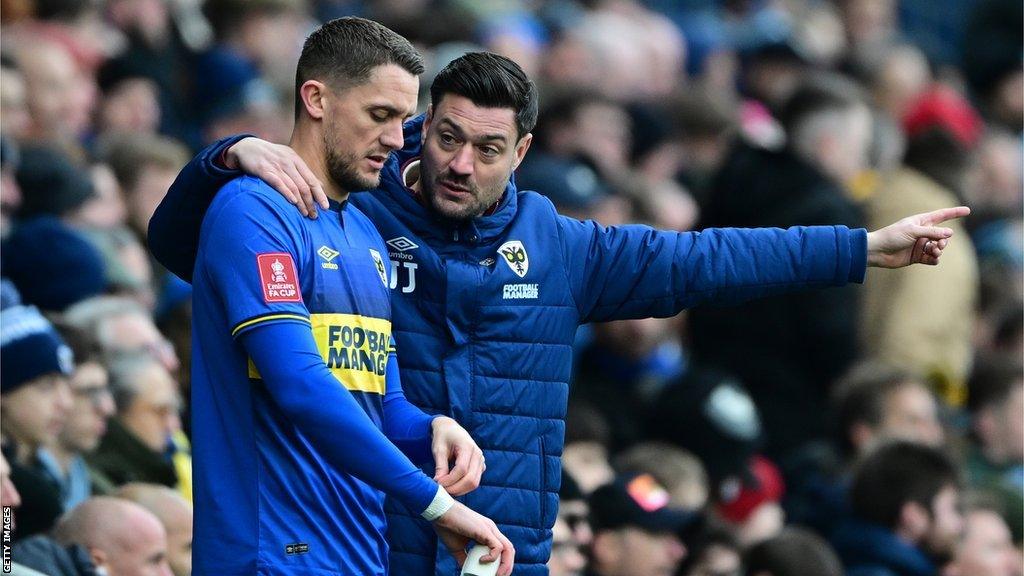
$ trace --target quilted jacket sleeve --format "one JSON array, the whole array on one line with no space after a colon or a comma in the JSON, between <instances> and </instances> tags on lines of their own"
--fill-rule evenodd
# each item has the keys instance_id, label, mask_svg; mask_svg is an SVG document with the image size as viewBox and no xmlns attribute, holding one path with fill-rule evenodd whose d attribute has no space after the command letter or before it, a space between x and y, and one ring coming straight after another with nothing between
<instances>
[{"instance_id":1,"label":"quilted jacket sleeve","mask_svg":"<svg viewBox=\"0 0 1024 576\"><path fill-rule=\"evenodd\" d=\"M150 250L158 261L174 274L191 283L198 250L200 230L205 213L217 192L229 181L241 175L241 171L222 168L215 162L229 147L250 135L242 134L219 140L203 150L181 170L162 201L157 208L149 223L147 241Z\"/></svg>"},{"instance_id":2,"label":"quilted jacket sleeve","mask_svg":"<svg viewBox=\"0 0 1024 576\"><path fill-rule=\"evenodd\" d=\"M644 226L603 227L595 223L560 217L559 223L566 261L579 263L568 267L569 279L580 316L584 322L673 315L685 308L704 303L727 304L807 288L834 286L863 281L866 265L866 230L835 226L748 229L722 228L683 233L660 231Z\"/></svg>"}]
</instances>

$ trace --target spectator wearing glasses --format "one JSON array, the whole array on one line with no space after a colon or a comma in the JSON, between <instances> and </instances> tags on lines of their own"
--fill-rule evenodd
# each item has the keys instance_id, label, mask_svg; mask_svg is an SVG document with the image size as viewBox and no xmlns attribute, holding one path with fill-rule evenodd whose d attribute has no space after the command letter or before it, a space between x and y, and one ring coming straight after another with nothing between
<instances>
[{"instance_id":1,"label":"spectator wearing glasses","mask_svg":"<svg viewBox=\"0 0 1024 576\"><path fill-rule=\"evenodd\" d=\"M581 576L586 566L586 559L574 538L573 530L563 516L559 515L556 520L552 530L552 549L550 558L547 565L550 576Z\"/></svg>"},{"instance_id":2,"label":"spectator wearing glasses","mask_svg":"<svg viewBox=\"0 0 1024 576\"><path fill-rule=\"evenodd\" d=\"M593 535L588 519L589 511L588 503L575 480L563 469L559 493L559 507L553 531L552 552L547 566L552 576L578 576L586 567L587 561L582 552L590 547Z\"/></svg>"},{"instance_id":3,"label":"spectator wearing glasses","mask_svg":"<svg viewBox=\"0 0 1024 576\"><path fill-rule=\"evenodd\" d=\"M116 357L110 364L110 385L116 406L116 416L110 421L108 430L90 461L115 486L131 482L144 482L178 488L187 499L191 494L191 478L183 474L174 461L175 457L181 457L178 447L171 440L181 429L180 411L181 401L177 384L166 369L155 359L144 353Z\"/></svg>"},{"instance_id":4,"label":"spectator wearing glasses","mask_svg":"<svg viewBox=\"0 0 1024 576\"><path fill-rule=\"evenodd\" d=\"M94 487L93 474L86 463L85 456L95 451L107 429L107 422L115 411L114 401L108 386L108 373L100 358L98 348L95 343L80 332L64 327L61 332L74 353L76 367L69 380L72 402L66 421L55 441L39 451L38 458L43 468L60 487L61 499L65 512L89 498L93 492L105 492L112 488L100 482Z\"/></svg>"}]
</instances>

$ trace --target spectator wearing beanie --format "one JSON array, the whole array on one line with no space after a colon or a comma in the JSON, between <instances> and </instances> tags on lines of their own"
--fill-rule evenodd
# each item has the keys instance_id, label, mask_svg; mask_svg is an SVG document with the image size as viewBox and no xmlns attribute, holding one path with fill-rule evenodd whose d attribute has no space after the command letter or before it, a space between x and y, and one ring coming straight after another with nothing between
<instances>
[{"instance_id":1,"label":"spectator wearing beanie","mask_svg":"<svg viewBox=\"0 0 1024 576\"><path fill-rule=\"evenodd\" d=\"M11 479L22 498L14 534L14 539L49 530L62 510L59 488L43 473L36 456L40 447L55 442L72 404L67 380L73 369L72 354L47 320L33 306L13 305L0 312L0 428L3 442L3 450L11 466Z\"/></svg>"},{"instance_id":2,"label":"spectator wearing beanie","mask_svg":"<svg viewBox=\"0 0 1024 576\"><path fill-rule=\"evenodd\" d=\"M103 260L97 249L79 234L52 216L41 216L22 224L0 247L3 253L2 272L19 290L25 302L35 305L44 310L60 311L81 300L103 293L108 288Z\"/></svg>"},{"instance_id":3,"label":"spectator wearing beanie","mask_svg":"<svg viewBox=\"0 0 1024 576\"><path fill-rule=\"evenodd\" d=\"M19 165L16 174L17 183L23 195L18 215L21 219L40 215L63 216L80 207L95 195L95 189L87 171L75 166L64 153L49 147L39 146L30 146L22 149Z\"/></svg>"}]
</instances>

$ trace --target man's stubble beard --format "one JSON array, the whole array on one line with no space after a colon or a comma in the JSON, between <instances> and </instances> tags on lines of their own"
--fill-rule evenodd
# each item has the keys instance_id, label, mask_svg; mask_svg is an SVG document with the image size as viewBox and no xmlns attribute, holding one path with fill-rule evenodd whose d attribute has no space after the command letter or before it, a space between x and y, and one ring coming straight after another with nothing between
<instances>
[{"instance_id":1,"label":"man's stubble beard","mask_svg":"<svg viewBox=\"0 0 1024 576\"><path fill-rule=\"evenodd\" d=\"M463 222L471 220L482 215L494 202L484 203L479 187L468 181L460 181L455 178L447 178L451 181L468 188L472 194L473 202L468 205L459 205L457 211L451 210L451 205L443 206L439 203L436 187L440 185L438 181L444 179L425 168L426 164L421 161L420 168L420 191L432 211L445 219L457 222Z\"/></svg>"},{"instance_id":2,"label":"man's stubble beard","mask_svg":"<svg viewBox=\"0 0 1024 576\"><path fill-rule=\"evenodd\" d=\"M327 174L337 188L345 192L355 192L377 188L380 183L379 172L377 177L370 179L361 176L354 165L360 160L354 154L343 155L338 152L339 147L330 137L325 134L324 139L324 146Z\"/></svg>"}]
</instances>

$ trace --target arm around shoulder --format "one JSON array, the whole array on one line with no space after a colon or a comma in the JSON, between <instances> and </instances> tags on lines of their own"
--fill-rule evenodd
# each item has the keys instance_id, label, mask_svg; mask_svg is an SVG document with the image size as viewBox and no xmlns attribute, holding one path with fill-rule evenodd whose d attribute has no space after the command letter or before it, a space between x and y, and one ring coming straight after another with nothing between
<instances>
[{"instance_id":1,"label":"arm around shoulder","mask_svg":"<svg viewBox=\"0 0 1024 576\"><path fill-rule=\"evenodd\" d=\"M199 242L199 236L203 218L213 199L222 186L242 173L219 165L217 159L229 148L248 135L239 135L223 139L211 145L202 151L182 169L154 213L149 223L147 240L150 250L158 261L173 273L191 283Z\"/></svg>"}]
</instances>

